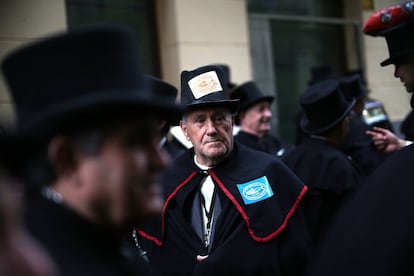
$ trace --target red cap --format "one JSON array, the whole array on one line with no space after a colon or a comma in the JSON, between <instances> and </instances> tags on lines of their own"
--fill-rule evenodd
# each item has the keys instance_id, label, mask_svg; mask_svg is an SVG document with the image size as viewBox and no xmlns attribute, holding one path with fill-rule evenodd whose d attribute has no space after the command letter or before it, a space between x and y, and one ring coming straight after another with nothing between
<instances>
[{"instance_id":1,"label":"red cap","mask_svg":"<svg viewBox=\"0 0 414 276\"><path fill-rule=\"evenodd\" d=\"M368 35L376 36L380 35L384 35L389 32L406 24L413 22L414 12L414 1L409 1L402 4L396 5L386 8L380 10L371 15L369 19L365 23L363 27L363 32Z\"/></svg>"}]
</instances>

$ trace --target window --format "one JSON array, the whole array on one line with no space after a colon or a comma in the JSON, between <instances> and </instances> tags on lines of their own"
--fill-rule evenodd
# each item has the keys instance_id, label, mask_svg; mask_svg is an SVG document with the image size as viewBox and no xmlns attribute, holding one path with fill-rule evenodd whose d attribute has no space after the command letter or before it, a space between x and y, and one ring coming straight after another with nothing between
<instances>
[{"instance_id":1,"label":"window","mask_svg":"<svg viewBox=\"0 0 414 276\"><path fill-rule=\"evenodd\" d=\"M122 25L130 28L135 31L139 49L137 49L141 58L142 68L144 72L152 75L159 76L159 64L158 47L157 32L155 16L155 8L152 0L66 0L67 20L69 29L75 27L92 23L106 23Z\"/></svg>"},{"instance_id":2,"label":"window","mask_svg":"<svg viewBox=\"0 0 414 276\"><path fill-rule=\"evenodd\" d=\"M272 109L274 115L273 120L273 132L285 139L295 143L297 116L300 110L299 98L309 84L311 77L310 71L312 67L323 65L331 66L336 76L341 76L351 69L362 69L362 60L359 36L361 23L344 19L342 15L342 6L335 1L325 0L300 0L296 1L282 0L248 0L249 20L252 62L254 79L264 93L274 95L275 99ZM357 60L358 68L347 68L349 59ZM351 44L352 51L346 48Z\"/></svg>"}]
</instances>

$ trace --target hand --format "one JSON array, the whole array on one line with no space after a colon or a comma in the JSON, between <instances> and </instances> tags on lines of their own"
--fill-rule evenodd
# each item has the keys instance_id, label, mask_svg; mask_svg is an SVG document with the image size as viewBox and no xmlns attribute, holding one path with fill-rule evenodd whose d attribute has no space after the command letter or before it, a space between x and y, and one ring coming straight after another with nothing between
<instances>
[{"instance_id":1,"label":"hand","mask_svg":"<svg viewBox=\"0 0 414 276\"><path fill-rule=\"evenodd\" d=\"M374 127L373 130L370 130L366 131L367 136L368 134L372 138L374 145L378 150L382 152L389 153L400 149L407 145L406 141L398 138L396 135L387 129L382 128L378 127Z\"/></svg>"}]
</instances>

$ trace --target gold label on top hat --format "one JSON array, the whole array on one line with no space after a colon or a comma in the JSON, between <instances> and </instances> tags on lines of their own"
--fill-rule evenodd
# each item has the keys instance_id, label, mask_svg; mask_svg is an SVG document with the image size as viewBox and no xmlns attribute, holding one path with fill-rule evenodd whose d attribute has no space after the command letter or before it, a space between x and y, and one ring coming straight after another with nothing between
<instances>
[{"instance_id":1,"label":"gold label on top hat","mask_svg":"<svg viewBox=\"0 0 414 276\"><path fill-rule=\"evenodd\" d=\"M214 71L210 71L199 75L195 77L188 81L188 84L195 99L198 99L209 94L223 90L220 81L216 72Z\"/></svg>"}]
</instances>

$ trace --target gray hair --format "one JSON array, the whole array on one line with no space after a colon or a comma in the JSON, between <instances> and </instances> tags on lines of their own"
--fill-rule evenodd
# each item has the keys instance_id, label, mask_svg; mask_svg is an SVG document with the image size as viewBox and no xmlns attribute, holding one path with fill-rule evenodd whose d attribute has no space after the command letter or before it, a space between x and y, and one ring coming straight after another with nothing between
<instances>
[{"instance_id":1,"label":"gray hair","mask_svg":"<svg viewBox=\"0 0 414 276\"><path fill-rule=\"evenodd\" d=\"M185 125L187 122L187 114L183 114L181 119Z\"/></svg>"}]
</instances>

